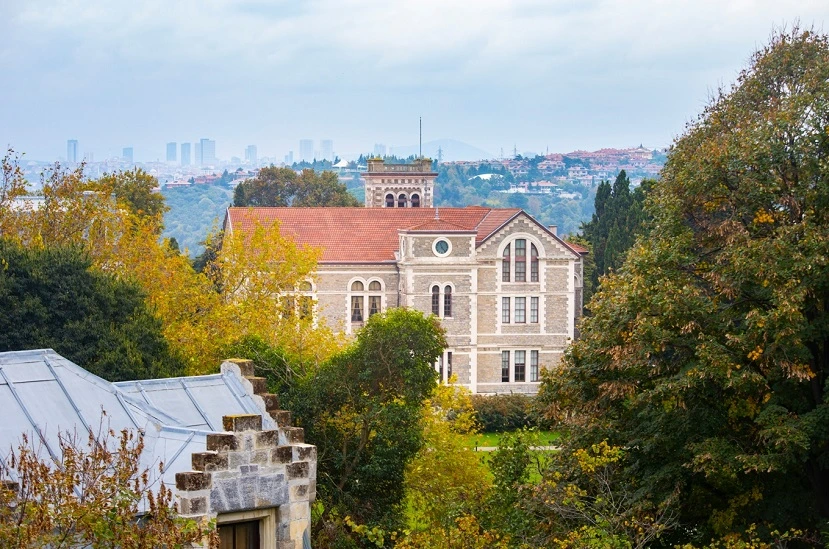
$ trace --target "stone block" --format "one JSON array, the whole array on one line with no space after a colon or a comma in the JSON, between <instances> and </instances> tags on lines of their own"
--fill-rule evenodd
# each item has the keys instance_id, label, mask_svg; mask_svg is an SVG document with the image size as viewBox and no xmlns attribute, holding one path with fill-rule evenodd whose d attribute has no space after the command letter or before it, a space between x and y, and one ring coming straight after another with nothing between
<instances>
[{"instance_id":1,"label":"stone block","mask_svg":"<svg viewBox=\"0 0 829 549\"><path fill-rule=\"evenodd\" d=\"M218 433L220 434L208 434L206 438L206 447L208 451L225 451L238 449L238 441L234 435L230 434Z\"/></svg>"},{"instance_id":2,"label":"stone block","mask_svg":"<svg viewBox=\"0 0 829 549\"><path fill-rule=\"evenodd\" d=\"M258 474L259 470L258 464L252 464L248 465L244 465L240 466L240 471L242 475Z\"/></svg>"},{"instance_id":3,"label":"stone block","mask_svg":"<svg viewBox=\"0 0 829 549\"><path fill-rule=\"evenodd\" d=\"M261 415L255 414L239 414L235 415L223 416L223 426L226 431L237 432L241 432L251 430L262 431L262 419Z\"/></svg>"},{"instance_id":4,"label":"stone block","mask_svg":"<svg viewBox=\"0 0 829 549\"><path fill-rule=\"evenodd\" d=\"M296 463L291 463L286 466L287 478L290 480L300 478L309 478L309 462L298 462Z\"/></svg>"},{"instance_id":5,"label":"stone block","mask_svg":"<svg viewBox=\"0 0 829 549\"><path fill-rule=\"evenodd\" d=\"M277 464L284 464L291 463L293 459L293 448L290 446L279 446L271 451L271 459L272 463Z\"/></svg>"},{"instance_id":6,"label":"stone block","mask_svg":"<svg viewBox=\"0 0 829 549\"><path fill-rule=\"evenodd\" d=\"M303 501L307 501L309 498L309 487L307 483L303 483L290 487L290 502Z\"/></svg>"},{"instance_id":7,"label":"stone block","mask_svg":"<svg viewBox=\"0 0 829 549\"><path fill-rule=\"evenodd\" d=\"M272 448L278 446L278 430L267 430L256 433L255 439L255 448L259 449Z\"/></svg>"},{"instance_id":8,"label":"stone block","mask_svg":"<svg viewBox=\"0 0 829 549\"><path fill-rule=\"evenodd\" d=\"M283 410L275 410L269 412L271 416L274 420L278 427L282 428L291 426L292 420L291 412Z\"/></svg>"},{"instance_id":9,"label":"stone block","mask_svg":"<svg viewBox=\"0 0 829 549\"><path fill-rule=\"evenodd\" d=\"M267 393L263 393L258 395L263 399L265 406L266 411L271 412L279 409L279 397L275 394Z\"/></svg>"},{"instance_id":10,"label":"stone block","mask_svg":"<svg viewBox=\"0 0 829 549\"><path fill-rule=\"evenodd\" d=\"M176 488L181 491L203 490L211 487L211 478L209 474L199 471L190 471L188 472L184 472L176 473Z\"/></svg>"},{"instance_id":11,"label":"stone block","mask_svg":"<svg viewBox=\"0 0 829 549\"><path fill-rule=\"evenodd\" d=\"M251 453L247 451L239 451L235 452L228 452L228 469L233 470L238 470L242 465L246 465L251 463Z\"/></svg>"},{"instance_id":12,"label":"stone block","mask_svg":"<svg viewBox=\"0 0 829 549\"><path fill-rule=\"evenodd\" d=\"M254 394L261 394L267 392L267 382L266 378L262 377L250 376L246 376L246 379L251 383L253 390Z\"/></svg>"},{"instance_id":13,"label":"stone block","mask_svg":"<svg viewBox=\"0 0 829 549\"><path fill-rule=\"evenodd\" d=\"M219 453L219 452L212 451L210 452L203 452L193 453L191 457L191 463L194 470L206 472L211 471L224 470L228 468L228 456L226 452Z\"/></svg>"},{"instance_id":14,"label":"stone block","mask_svg":"<svg viewBox=\"0 0 829 549\"><path fill-rule=\"evenodd\" d=\"M254 376L254 365L252 360L246 359L232 358L225 361L230 362L236 364L239 368L242 376L245 377Z\"/></svg>"},{"instance_id":15,"label":"stone block","mask_svg":"<svg viewBox=\"0 0 829 549\"><path fill-rule=\"evenodd\" d=\"M293 445L293 461L306 461L315 460L317 455L316 447L312 445L301 444Z\"/></svg>"},{"instance_id":16,"label":"stone block","mask_svg":"<svg viewBox=\"0 0 829 549\"><path fill-rule=\"evenodd\" d=\"M304 443L304 429L297 427L286 427L281 430L284 432L287 443L289 444Z\"/></svg>"},{"instance_id":17,"label":"stone block","mask_svg":"<svg viewBox=\"0 0 829 549\"><path fill-rule=\"evenodd\" d=\"M283 505L289 502L289 493L284 474L274 474L272 475L262 475L258 477L256 488L256 503L257 507L273 507Z\"/></svg>"},{"instance_id":18,"label":"stone block","mask_svg":"<svg viewBox=\"0 0 829 549\"><path fill-rule=\"evenodd\" d=\"M184 498L185 497L179 499L179 513L183 515L203 515L207 513L207 501L206 497Z\"/></svg>"},{"instance_id":19,"label":"stone block","mask_svg":"<svg viewBox=\"0 0 829 549\"><path fill-rule=\"evenodd\" d=\"M270 451L266 450L257 450L251 453L251 463L265 466L268 464Z\"/></svg>"}]
</instances>

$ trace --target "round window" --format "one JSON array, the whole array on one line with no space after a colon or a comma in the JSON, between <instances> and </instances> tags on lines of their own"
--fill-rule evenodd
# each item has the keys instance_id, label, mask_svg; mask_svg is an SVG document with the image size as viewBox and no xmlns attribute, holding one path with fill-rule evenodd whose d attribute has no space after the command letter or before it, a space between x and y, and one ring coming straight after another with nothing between
<instances>
[{"instance_id":1,"label":"round window","mask_svg":"<svg viewBox=\"0 0 829 549\"><path fill-rule=\"evenodd\" d=\"M448 255L451 250L451 246L448 240L443 239L439 239L434 242L433 247L434 253L439 256L443 256Z\"/></svg>"}]
</instances>

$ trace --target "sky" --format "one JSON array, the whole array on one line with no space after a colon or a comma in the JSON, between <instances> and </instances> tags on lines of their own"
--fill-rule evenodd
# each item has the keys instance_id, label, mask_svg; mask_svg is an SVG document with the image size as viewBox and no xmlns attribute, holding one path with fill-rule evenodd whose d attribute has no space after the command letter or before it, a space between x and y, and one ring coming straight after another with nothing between
<instances>
[{"instance_id":1,"label":"sky","mask_svg":"<svg viewBox=\"0 0 829 549\"><path fill-rule=\"evenodd\" d=\"M825 0L319 0L0 0L0 145L9 145L30 159L53 160L66 155L66 139L78 139L80 153L93 152L96 160L120 154L122 147L133 146L136 161L164 159L165 143L215 139L218 158L244 157L244 146L256 143L260 156L298 155L298 139L332 139L338 155L370 152L376 142L396 147L418 143L418 117L423 117L423 141L454 138L499 156L500 151L564 152L605 147L667 147L702 109L718 86L729 86L775 29L797 24L824 32L829 21L829 3Z\"/></svg>"}]
</instances>

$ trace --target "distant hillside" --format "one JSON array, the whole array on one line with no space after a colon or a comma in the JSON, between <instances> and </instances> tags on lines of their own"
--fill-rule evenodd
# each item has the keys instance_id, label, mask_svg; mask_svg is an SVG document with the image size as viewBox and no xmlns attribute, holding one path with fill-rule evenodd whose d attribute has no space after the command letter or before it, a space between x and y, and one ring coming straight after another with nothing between
<instances>
[{"instance_id":1,"label":"distant hillside","mask_svg":"<svg viewBox=\"0 0 829 549\"><path fill-rule=\"evenodd\" d=\"M435 159L438 157L438 149L441 149L443 161L475 160L488 159L493 158L493 154L463 142L452 139L439 139L423 143L423 155ZM397 146L392 147L390 153L403 158L413 155L417 155L419 151L418 145Z\"/></svg>"},{"instance_id":2,"label":"distant hillside","mask_svg":"<svg viewBox=\"0 0 829 549\"><path fill-rule=\"evenodd\" d=\"M188 187L180 187L162 191L170 210L165 216L164 220L165 224L164 237L175 237L182 250L186 248L191 256L198 255L205 248L201 244L206 236L215 226L219 227L223 220L226 208L231 204L233 191L227 188L213 185L195 185Z\"/></svg>"}]
</instances>

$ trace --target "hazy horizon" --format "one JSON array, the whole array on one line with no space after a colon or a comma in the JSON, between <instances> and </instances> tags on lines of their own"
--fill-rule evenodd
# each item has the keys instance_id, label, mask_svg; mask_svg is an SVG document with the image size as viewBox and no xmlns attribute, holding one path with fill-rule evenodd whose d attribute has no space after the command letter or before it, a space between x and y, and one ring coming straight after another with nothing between
<instances>
[{"instance_id":1,"label":"hazy horizon","mask_svg":"<svg viewBox=\"0 0 829 549\"><path fill-rule=\"evenodd\" d=\"M799 20L802 26L823 30L829 3L813 1L672 2L611 0L579 2L486 0L446 3L429 0L391 4L373 0L282 2L216 0L210 3L153 1L116 5L99 1L6 0L0 8L0 65L6 82L0 94L0 146L10 145L31 159L53 160L66 155L67 139L79 140L79 155L92 151L97 159L120 155L122 147L133 146L136 161L164 159L166 142L192 142L204 137L215 140L218 158L243 157L245 145L256 144L259 156L282 157L291 149L297 159L299 139L332 139L337 155L371 151L376 142L395 148L417 144L419 115L423 117L423 140L454 139L497 155L501 149L540 152L644 145L651 148L667 146L702 109L717 86L731 84L754 50L766 43L773 29Z\"/></svg>"}]
</instances>

